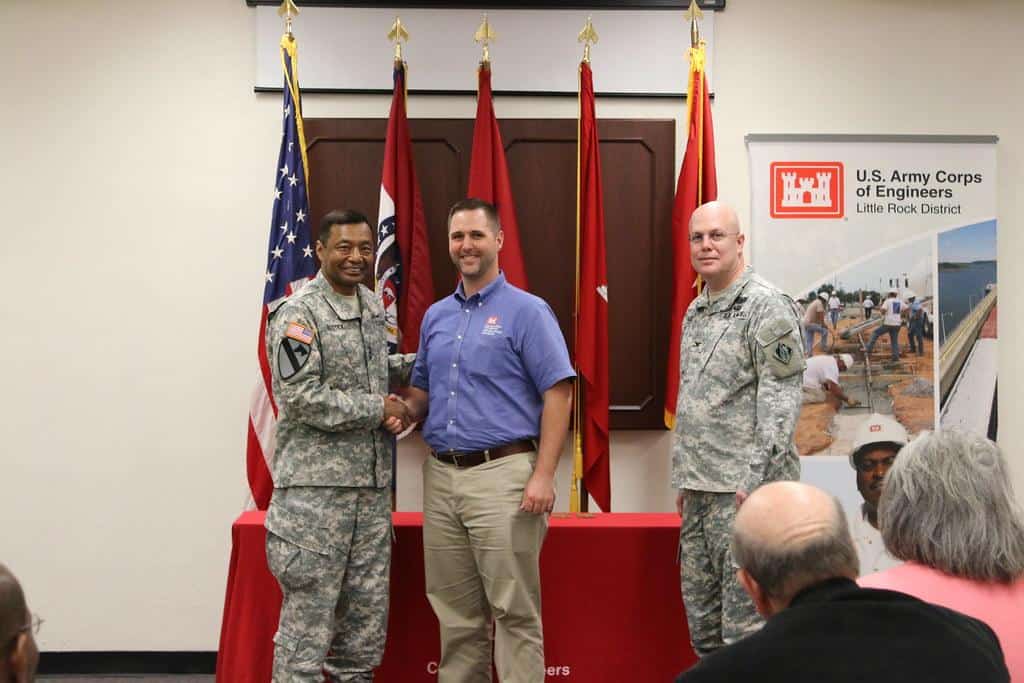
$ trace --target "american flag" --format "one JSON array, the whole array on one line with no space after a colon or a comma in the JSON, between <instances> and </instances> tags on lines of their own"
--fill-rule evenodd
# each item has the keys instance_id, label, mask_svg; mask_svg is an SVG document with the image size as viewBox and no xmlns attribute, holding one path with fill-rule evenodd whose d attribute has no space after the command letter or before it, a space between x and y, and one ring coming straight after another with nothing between
<instances>
[{"instance_id":1,"label":"american flag","mask_svg":"<svg viewBox=\"0 0 1024 683\"><path fill-rule=\"evenodd\" d=\"M246 461L248 479L253 500L260 510L267 509L273 488L271 476L277 409L273 399L270 367L268 361L265 336L268 314L316 274L316 267L309 216L307 160L301 113L301 100L297 79L297 45L292 35L286 33L281 42L282 67L284 72L283 115L283 130L275 180L273 205L258 346L259 365L261 376L253 393L250 405Z\"/></svg>"}]
</instances>

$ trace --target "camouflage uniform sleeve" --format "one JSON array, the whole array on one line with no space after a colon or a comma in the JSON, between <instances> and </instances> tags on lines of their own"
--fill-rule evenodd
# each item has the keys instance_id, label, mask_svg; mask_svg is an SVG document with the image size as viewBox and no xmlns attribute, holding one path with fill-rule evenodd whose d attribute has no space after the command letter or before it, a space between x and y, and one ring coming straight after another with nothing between
<instances>
[{"instance_id":1,"label":"camouflage uniform sleeve","mask_svg":"<svg viewBox=\"0 0 1024 683\"><path fill-rule=\"evenodd\" d=\"M388 364L389 388L392 390L409 385L412 370L417 354L411 353L409 354L392 354L388 356Z\"/></svg>"},{"instance_id":2,"label":"camouflage uniform sleeve","mask_svg":"<svg viewBox=\"0 0 1024 683\"><path fill-rule=\"evenodd\" d=\"M669 351L677 354L679 373L677 388L677 396L671 444L671 488L676 489L683 489L684 449L684 443L685 435L683 429L684 420L683 409L684 403L682 393L684 389L682 377L686 359L684 357L683 350L686 346L686 330L693 325L694 311L696 303L696 298L689 306L684 314L680 336L680 343L678 347Z\"/></svg>"},{"instance_id":3,"label":"camouflage uniform sleeve","mask_svg":"<svg viewBox=\"0 0 1024 683\"><path fill-rule=\"evenodd\" d=\"M751 321L748 339L757 377L754 449L750 455L749 470L741 488L749 493L766 481L770 473L783 469L781 461L789 456L802 401L802 373L806 366L800 339L800 327L794 309L784 295L776 293L768 297L758 313Z\"/></svg>"},{"instance_id":4,"label":"camouflage uniform sleeve","mask_svg":"<svg viewBox=\"0 0 1024 683\"><path fill-rule=\"evenodd\" d=\"M267 354L274 380L274 397L279 407L292 420L323 431L332 432L373 429L379 426L384 416L384 401L381 395L339 390L324 382L321 346L313 315L300 303L284 307L276 313L268 326Z\"/></svg>"}]
</instances>

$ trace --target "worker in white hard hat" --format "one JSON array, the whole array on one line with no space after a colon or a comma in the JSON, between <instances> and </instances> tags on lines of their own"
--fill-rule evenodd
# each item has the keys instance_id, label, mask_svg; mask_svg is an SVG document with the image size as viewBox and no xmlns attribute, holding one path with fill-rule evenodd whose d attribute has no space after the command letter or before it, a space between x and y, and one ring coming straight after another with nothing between
<instances>
[{"instance_id":1,"label":"worker in white hard hat","mask_svg":"<svg viewBox=\"0 0 1024 683\"><path fill-rule=\"evenodd\" d=\"M864 315L865 320L872 318L872 311L875 305L875 303L870 293L866 293L862 303Z\"/></svg>"},{"instance_id":2,"label":"worker in white hard hat","mask_svg":"<svg viewBox=\"0 0 1024 683\"><path fill-rule=\"evenodd\" d=\"M900 449L909 442L907 430L896 420L890 416L873 413L857 429L849 459L850 464L856 471L857 487L863 499L860 515L850 515L851 532L858 547L858 554L861 560L861 576L894 566L900 562L886 552L878 530L877 509L886 474L894 462Z\"/></svg>"},{"instance_id":3,"label":"worker in white hard hat","mask_svg":"<svg viewBox=\"0 0 1024 683\"><path fill-rule=\"evenodd\" d=\"M829 317L833 330L836 330L841 311L842 303L838 296L836 291L832 290L827 301L828 311Z\"/></svg>"},{"instance_id":4,"label":"worker in white hard hat","mask_svg":"<svg viewBox=\"0 0 1024 683\"><path fill-rule=\"evenodd\" d=\"M803 377L803 404L809 404L831 402L838 410L840 403L852 407L860 406L860 402L851 398L844 392L840 383L840 373L850 369L854 364L854 358L850 353L813 356L806 359L807 365Z\"/></svg>"}]
</instances>

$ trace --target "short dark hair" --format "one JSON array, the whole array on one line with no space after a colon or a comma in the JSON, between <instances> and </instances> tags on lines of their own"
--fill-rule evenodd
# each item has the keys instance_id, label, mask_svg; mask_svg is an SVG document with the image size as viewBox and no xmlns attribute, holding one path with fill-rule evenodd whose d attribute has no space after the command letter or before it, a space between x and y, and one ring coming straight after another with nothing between
<instances>
[{"instance_id":1,"label":"short dark hair","mask_svg":"<svg viewBox=\"0 0 1024 683\"><path fill-rule=\"evenodd\" d=\"M365 224L369 227L370 223L366 216L360 212L352 209L335 209L324 215L320 222L317 238L319 242L326 245L330 235L331 230L334 225L354 225ZM374 237L374 229L370 227L371 238Z\"/></svg>"},{"instance_id":2,"label":"short dark hair","mask_svg":"<svg viewBox=\"0 0 1024 683\"><path fill-rule=\"evenodd\" d=\"M742 568L746 570L768 596L776 599L788 601L804 588L828 579L840 577L854 577L858 575L859 561L845 515L838 500L832 497L833 508L832 523L826 530L806 542L793 547L780 548L769 545L762 539L751 536L738 527L734 529L731 548L734 561Z\"/></svg>"},{"instance_id":3,"label":"short dark hair","mask_svg":"<svg viewBox=\"0 0 1024 683\"><path fill-rule=\"evenodd\" d=\"M452 206L448 214L447 225L449 230L453 216L457 213L465 211L483 210L489 226L496 235L501 228L500 219L496 207L491 203L479 198L467 198L458 201Z\"/></svg>"}]
</instances>

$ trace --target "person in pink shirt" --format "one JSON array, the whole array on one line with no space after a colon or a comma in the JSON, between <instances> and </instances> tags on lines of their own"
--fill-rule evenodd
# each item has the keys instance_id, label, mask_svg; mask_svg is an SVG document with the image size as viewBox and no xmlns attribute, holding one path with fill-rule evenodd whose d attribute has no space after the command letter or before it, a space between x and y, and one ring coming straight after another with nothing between
<instances>
[{"instance_id":1,"label":"person in pink shirt","mask_svg":"<svg viewBox=\"0 0 1024 683\"><path fill-rule=\"evenodd\" d=\"M906 563L859 579L860 586L896 590L964 613L988 624L999 637L1012 681L1024 681L1024 517L1014 498L1006 462L997 445L979 435L951 430L939 434L924 432L902 449L888 473L878 507L881 537L890 554Z\"/></svg>"}]
</instances>

